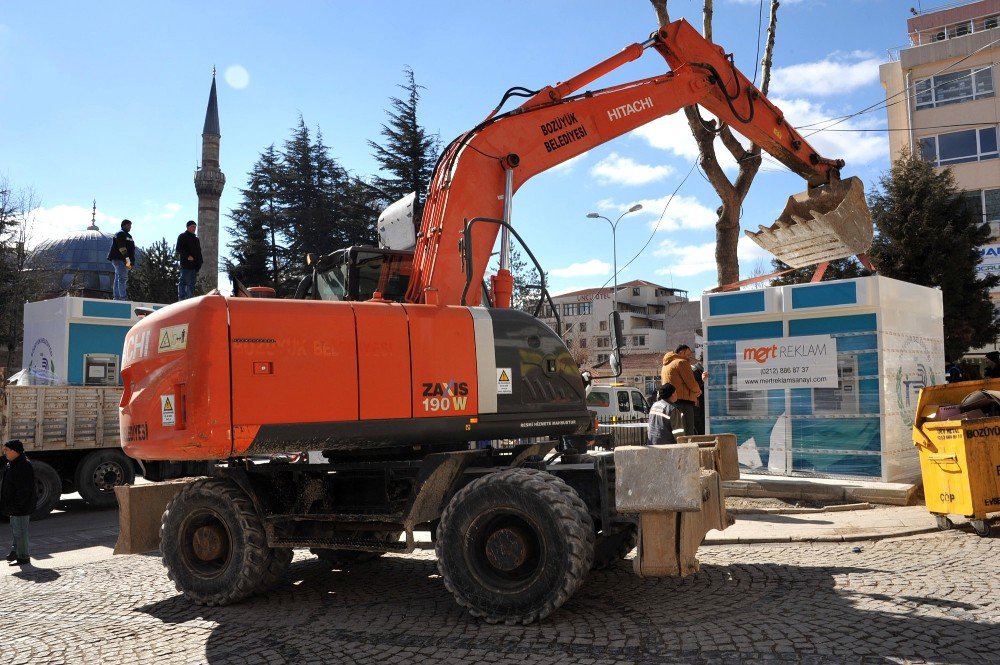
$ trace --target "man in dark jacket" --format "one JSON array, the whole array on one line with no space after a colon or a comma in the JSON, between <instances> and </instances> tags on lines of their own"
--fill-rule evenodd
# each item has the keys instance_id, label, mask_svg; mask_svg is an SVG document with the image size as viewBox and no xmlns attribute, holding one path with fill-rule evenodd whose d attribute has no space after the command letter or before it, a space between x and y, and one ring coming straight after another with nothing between
<instances>
[{"instance_id":1,"label":"man in dark jacket","mask_svg":"<svg viewBox=\"0 0 1000 665\"><path fill-rule=\"evenodd\" d=\"M113 296L114 300L127 300L126 288L128 271L135 265L135 246L130 231L132 224L131 220L126 219L121 222L121 230L115 235L107 258L112 264L114 269Z\"/></svg>"},{"instance_id":2,"label":"man in dark jacket","mask_svg":"<svg viewBox=\"0 0 1000 665\"><path fill-rule=\"evenodd\" d=\"M13 537L11 551L6 560L11 565L26 565L30 562L28 547L28 530L29 516L35 509L37 500L33 469L31 463L24 454L24 446L20 440L10 440L3 445L3 455L6 461L3 471L0 475L0 514L9 516Z\"/></svg>"},{"instance_id":3,"label":"man in dark jacket","mask_svg":"<svg viewBox=\"0 0 1000 665\"><path fill-rule=\"evenodd\" d=\"M180 263L180 276L178 284L178 301L184 300L192 297L198 273L203 263L200 241L196 234L196 222L189 220L186 226L186 231L178 236L176 248L176 252Z\"/></svg>"}]
</instances>

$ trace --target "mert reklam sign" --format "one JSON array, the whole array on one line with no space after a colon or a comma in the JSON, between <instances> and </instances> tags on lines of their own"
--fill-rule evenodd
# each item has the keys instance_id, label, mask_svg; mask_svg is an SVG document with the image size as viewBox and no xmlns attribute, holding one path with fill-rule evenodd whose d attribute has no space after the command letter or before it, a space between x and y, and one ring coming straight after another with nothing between
<instances>
[{"instance_id":1,"label":"mert reklam sign","mask_svg":"<svg viewBox=\"0 0 1000 665\"><path fill-rule=\"evenodd\" d=\"M736 375L735 388L739 390L761 390L795 388L838 388L837 353L835 340L829 335L799 337L750 340L736 342Z\"/></svg>"}]
</instances>

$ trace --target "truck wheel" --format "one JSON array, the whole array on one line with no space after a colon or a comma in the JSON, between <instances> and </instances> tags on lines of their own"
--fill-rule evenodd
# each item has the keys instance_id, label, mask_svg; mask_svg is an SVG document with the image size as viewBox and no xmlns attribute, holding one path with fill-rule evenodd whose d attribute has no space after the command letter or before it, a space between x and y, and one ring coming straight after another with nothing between
<instances>
[{"instance_id":1,"label":"truck wheel","mask_svg":"<svg viewBox=\"0 0 1000 665\"><path fill-rule=\"evenodd\" d=\"M527 624L543 619L566 602L581 585L592 564L594 555L594 527L585 504L576 492L559 478L540 470L516 468L491 473L472 482L454 496L444 510L437 531L436 550L439 571L447 588L461 606L490 623Z\"/></svg>"},{"instance_id":2,"label":"truck wheel","mask_svg":"<svg viewBox=\"0 0 1000 665\"><path fill-rule=\"evenodd\" d=\"M36 489L36 507L30 516L31 520L43 519L49 515L60 499L62 487L62 481L57 471L47 463L35 460L32 464Z\"/></svg>"},{"instance_id":3,"label":"truck wheel","mask_svg":"<svg viewBox=\"0 0 1000 665\"><path fill-rule=\"evenodd\" d=\"M96 508L109 508L118 505L114 490L114 486L132 484L136 478L132 461L119 450L99 450L90 453L78 464L75 476L75 483L80 494L84 501Z\"/></svg>"},{"instance_id":4,"label":"truck wheel","mask_svg":"<svg viewBox=\"0 0 1000 665\"><path fill-rule=\"evenodd\" d=\"M177 590L190 600L201 605L219 606L239 602L275 580L276 576L269 574L269 569L280 565L286 554L274 554L267 546L262 522L246 494L235 484L220 478L202 478L187 484L168 504L161 523L161 549L164 565Z\"/></svg>"},{"instance_id":5,"label":"truck wheel","mask_svg":"<svg viewBox=\"0 0 1000 665\"><path fill-rule=\"evenodd\" d=\"M602 533L596 536L593 570L601 570L613 566L616 562L624 559L637 546L637 527L633 524L620 525L609 533Z\"/></svg>"},{"instance_id":6,"label":"truck wheel","mask_svg":"<svg viewBox=\"0 0 1000 665\"><path fill-rule=\"evenodd\" d=\"M309 551L321 560L337 568L342 568L367 562L372 561L384 555L387 551L369 551L326 549L313 549ZM386 532L370 532L354 532L353 537L366 540L371 539L381 540L387 542L397 542L402 533L398 531Z\"/></svg>"}]
</instances>

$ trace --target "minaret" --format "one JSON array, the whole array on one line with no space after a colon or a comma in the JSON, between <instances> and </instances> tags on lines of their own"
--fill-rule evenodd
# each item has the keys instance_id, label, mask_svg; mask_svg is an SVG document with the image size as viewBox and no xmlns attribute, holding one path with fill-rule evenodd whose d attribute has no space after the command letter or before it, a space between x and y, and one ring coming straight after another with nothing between
<instances>
[{"instance_id":1,"label":"minaret","mask_svg":"<svg viewBox=\"0 0 1000 665\"><path fill-rule=\"evenodd\" d=\"M220 168L219 159L221 134L220 134L215 73L213 67L213 77L202 136L202 160L201 167L195 171L194 182L198 198L197 233L200 239L204 262L198 279L208 289L216 289L218 278L218 256L220 205L220 199L225 183L225 177Z\"/></svg>"}]
</instances>

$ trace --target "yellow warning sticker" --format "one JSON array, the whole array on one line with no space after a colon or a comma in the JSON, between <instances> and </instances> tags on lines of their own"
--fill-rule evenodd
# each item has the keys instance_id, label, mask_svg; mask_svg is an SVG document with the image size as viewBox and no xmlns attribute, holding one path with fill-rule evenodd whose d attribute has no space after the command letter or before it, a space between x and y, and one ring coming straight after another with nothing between
<instances>
[{"instance_id":1,"label":"yellow warning sticker","mask_svg":"<svg viewBox=\"0 0 1000 665\"><path fill-rule=\"evenodd\" d=\"M497 368L497 394L512 394L512 373L511 368Z\"/></svg>"},{"instance_id":2,"label":"yellow warning sticker","mask_svg":"<svg viewBox=\"0 0 1000 665\"><path fill-rule=\"evenodd\" d=\"M188 324L177 325L165 327L160 330L158 338L158 351L159 353L186 349L186 345L188 337Z\"/></svg>"},{"instance_id":3,"label":"yellow warning sticker","mask_svg":"<svg viewBox=\"0 0 1000 665\"><path fill-rule=\"evenodd\" d=\"M176 403L175 396L172 394L160 396L161 402L161 422L163 426L175 426L176 422Z\"/></svg>"}]
</instances>

